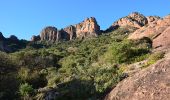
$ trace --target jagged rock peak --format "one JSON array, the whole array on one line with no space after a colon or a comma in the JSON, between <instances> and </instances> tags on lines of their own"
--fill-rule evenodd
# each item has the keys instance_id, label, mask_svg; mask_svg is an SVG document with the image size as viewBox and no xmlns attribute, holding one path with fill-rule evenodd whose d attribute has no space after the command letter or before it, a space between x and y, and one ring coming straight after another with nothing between
<instances>
[{"instance_id":1,"label":"jagged rock peak","mask_svg":"<svg viewBox=\"0 0 170 100\"><path fill-rule=\"evenodd\" d=\"M121 18L117 21L113 23L109 29L106 30L113 30L118 28L119 27L130 26L128 27L140 28L147 24L148 22L147 18L143 15L137 12L134 12L125 17Z\"/></svg>"},{"instance_id":2,"label":"jagged rock peak","mask_svg":"<svg viewBox=\"0 0 170 100\"><path fill-rule=\"evenodd\" d=\"M97 22L95 18L93 17L89 17L91 18L86 18L83 22L76 25L75 24L76 29L76 33L78 38L87 37L94 37L99 35L100 33L100 27Z\"/></svg>"},{"instance_id":3,"label":"jagged rock peak","mask_svg":"<svg viewBox=\"0 0 170 100\"><path fill-rule=\"evenodd\" d=\"M127 17L135 21L141 26L143 26L147 24L148 23L147 19L144 15L137 12L134 12L129 15Z\"/></svg>"}]
</instances>

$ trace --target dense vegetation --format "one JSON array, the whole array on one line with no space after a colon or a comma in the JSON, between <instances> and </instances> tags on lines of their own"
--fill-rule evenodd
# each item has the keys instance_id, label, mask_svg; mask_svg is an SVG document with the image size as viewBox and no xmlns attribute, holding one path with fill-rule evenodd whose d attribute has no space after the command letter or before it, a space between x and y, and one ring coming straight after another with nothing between
<instances>
[{"instance_id":1,"label":"dense vegetation","mask_svg":"<svg viewBox=\"0 0 170 100\"><path fill-rule=\"evenodd\" d=\"M4 100L19 99L23 99L27 100L28 98L35 99L40 99L40 100L48 95L47 92L55 92L56 98L54 99L61 100L84 100L91 99L93 100L100 99L121 80L128 76L119 66L131 64L136 62L144 60L149 57L152 44L150 38L142 38L144 39L134 41L125 39L128 35L134 29L120 28L112 32L106 33L96 38L85 39L83 40L63 41L55 43L49 42L44 41L31 43L24 49L11 53L6 53L0 52L0 99ZM42 92L44 88L44 92Z\"/></svg>"}]
</instances>

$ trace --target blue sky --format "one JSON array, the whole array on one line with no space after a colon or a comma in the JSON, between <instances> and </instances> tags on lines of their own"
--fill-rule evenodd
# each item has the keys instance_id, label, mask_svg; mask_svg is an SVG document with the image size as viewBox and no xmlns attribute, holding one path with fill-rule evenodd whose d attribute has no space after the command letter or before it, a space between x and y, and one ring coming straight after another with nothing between
<instances>
[{"instance_id":1,"label":"blue sky","mask_svg":"<svg viewBox=\"0 0 170 100\"><path fill-rule=\"evenodd\" d=\"M54 26L58 28L59 29L63 28L69 25L78 23L82 21L87 17L96 17L98 23L101 27L101 29L105 29L109 27L113 22L120 18L129 14L129 13L137 11L147 16L150 15L158 15L162 17L166 15L170 14L170 0L1 0L0 3L0 31L7 37L13 34L15 35L20 39L25 39L29 40L30 39L32 35L38 35L42 29L46 26Z\"/></svg>"}]
</instances>

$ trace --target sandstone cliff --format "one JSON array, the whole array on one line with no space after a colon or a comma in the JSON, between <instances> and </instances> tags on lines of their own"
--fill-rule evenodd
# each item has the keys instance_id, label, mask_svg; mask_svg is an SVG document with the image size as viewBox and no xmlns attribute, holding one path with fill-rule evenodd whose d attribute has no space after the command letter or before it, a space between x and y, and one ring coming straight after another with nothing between
<instances>
[{"instance_id":1,"label":"sandstone cliff","mask_svg":"<svg viewBox=\"0 0 170 100\"><path fill-rule=\"evenodd\" d=\"M61 35L59 31L58 32L57 28L49 26L49 27L44 28L41 32L40 35L41 40L54 41L56 41L60 39L60 35Z\"/></svg>"},{"instance_id":2,"label":"sandstone cliff","mask_svg":"<svg viewBox=\"0 0 170 100\"><path fill-rule=\"evenodd\" d=\"M71 25L63 29L59 30L57 30L57 28L49 26L45 28L41 31L40 36L41 40L53 41L66 40L71 40L77 38L95 37L99 35L100 31L100 27L97 23L96 19L93 17L91 17L84 20L84 21L80 23L75 25ZM32 39L32 41L36 40L35 38L37 37L33 36Z\"/></svg>"}]
</instances>

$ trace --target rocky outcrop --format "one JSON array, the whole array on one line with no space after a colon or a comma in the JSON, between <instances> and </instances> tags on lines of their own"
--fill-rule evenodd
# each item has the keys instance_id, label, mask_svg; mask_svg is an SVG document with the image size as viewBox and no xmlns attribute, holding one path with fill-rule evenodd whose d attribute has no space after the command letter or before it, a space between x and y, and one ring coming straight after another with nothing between
<instances>
[{"instance_id":1,"label":"rocky outcrop","mask_svg":"<svg viewBox=\"0 0 170 100\"><path fill-rule=\"evenodd\" d=\"M77 37L76 34L76 30L75 26L71 25L63 29L62 33L62 37L67 40L71 40L76 38Z\"/></svg>"},{"instance_id":2,"label":"rocky outcrop","mask_svg":"<svg viewBox=\"0 0 170 100\"><path fill-rule=\"evenodd\" d=\"M120 19L112 24L112 26L107 30L113 30L119 27L129 26L130 27L140 28L147 24L148 22L147 18L143 15L137 12L133 12L135 13L132 13L129 15Z\"/></svg>"},{"instance_id":3,"label":"rocky outcrop","mask_svg":"<svg viewBox=\"0 0 170 100\"><path fill-rule=\"evenodd\" d=\"M0 31L0 41L1 41L5 39L2 33Z\"/></svg>"},{"instance_id":4,"label":"rocky outcrop","mask_svg":"<svg viewBox=\"0 0 170 100\"><path fill-rule=\"evenodd\" d=\"M156 64L149 67L133 75L133 76L126 79L121 82L106 96L105 100L169 100L170 96L170 76L169 78L170 72L170 59L168 58L167 58L160 61Z\"/></svg>"},{"instance_id":5,"label":"rocky outcrop","mask_svg":"<svg viewBox=\"0 0 170 100\"><path fill-rule=\"evenodd\" d=\"M148 17L148 21L149 23L145 26L137 30L128 37L130 39L139 39L145 37L149 37L154 39L155 37L156 35L156 37L165 31L168 27L169 25L170 27L170 15L168 16L167 16L162 19L158 17L155 17L151 16L153 17Z\"/></svg>"},{"instance_id":6,"label":"rocky outcrop","mask_svg":"<svg viewBox=\"0 0 170 100\"><path fill-rule=\"evenodd\" d=\"M58 32L57 28L50 26L45 28L41 31L40 35L42 42L43 40L52 41L58 41L60 39L60 35L61 35L59 31Z\"/></svg>"},{"instance_id":7,"label":"rocky outcrop","mask_svg":"<svg viewBox=\"0 0 170 100\"><path fill-rule=\"evenodd\" d=\"M169 15L162 18L155 16L151 16L147 17L148 23L148 24L137 30L133 33L130 34L128 38L129 39L140 39L144 37L148 37L152 40L154 51L160 51L165 50L170 47L170 39L169 41L170 35L170 15Z\"/></svg>"},{"instance_id":8,"label":"rocky outcrop","mask_svg":"<svg viewBox=\"0 0 170 100\"><path fill-rule=\"evenodd\" d=\"M95 37L99 35L100 33L100 27L97 23L96 19L93 17L89 17L91 18L88 18L82 22L78 24L74 25L71 25L63 29L59 30L57 30L57 28L49 26L49 27L44 28L40 34L41 40L53 41L66 40L71 40L77 38Z\"/></svg>"},{"instance_id":9,"label":"rocky outcrop","mask_svg":"<svg viewBox=\"0 0 170 100\"><path fill-rule=\"evenodd\" d=\"M41 40L40 35L37 36L33 35L31 39L32 42L40 41Z\"/></svg>"},{"instance_id":10,"label":"rocky outcrop","mask_svg":"<svg viewBox=\"0 0 170 100\"><path fill-rule=\"evenodd\" d=\"M148 23L149 25L161 19L159 16L149 16L147 17Z\"/></svg>"},{"instance_id":11,"label":"rocky outcrop","mask_svg":"<svg viewBox=\"0 0 170 100\"><path fill-rule=\"evenodd\" d=\"M75 24L76 30L76 32L77 38L94 37L98 36L100 32L100 27L97 23L96 19L93 17L89 18L88 18L83 21L83 22L76 25Z\"/></svg>"}]
</instances>

